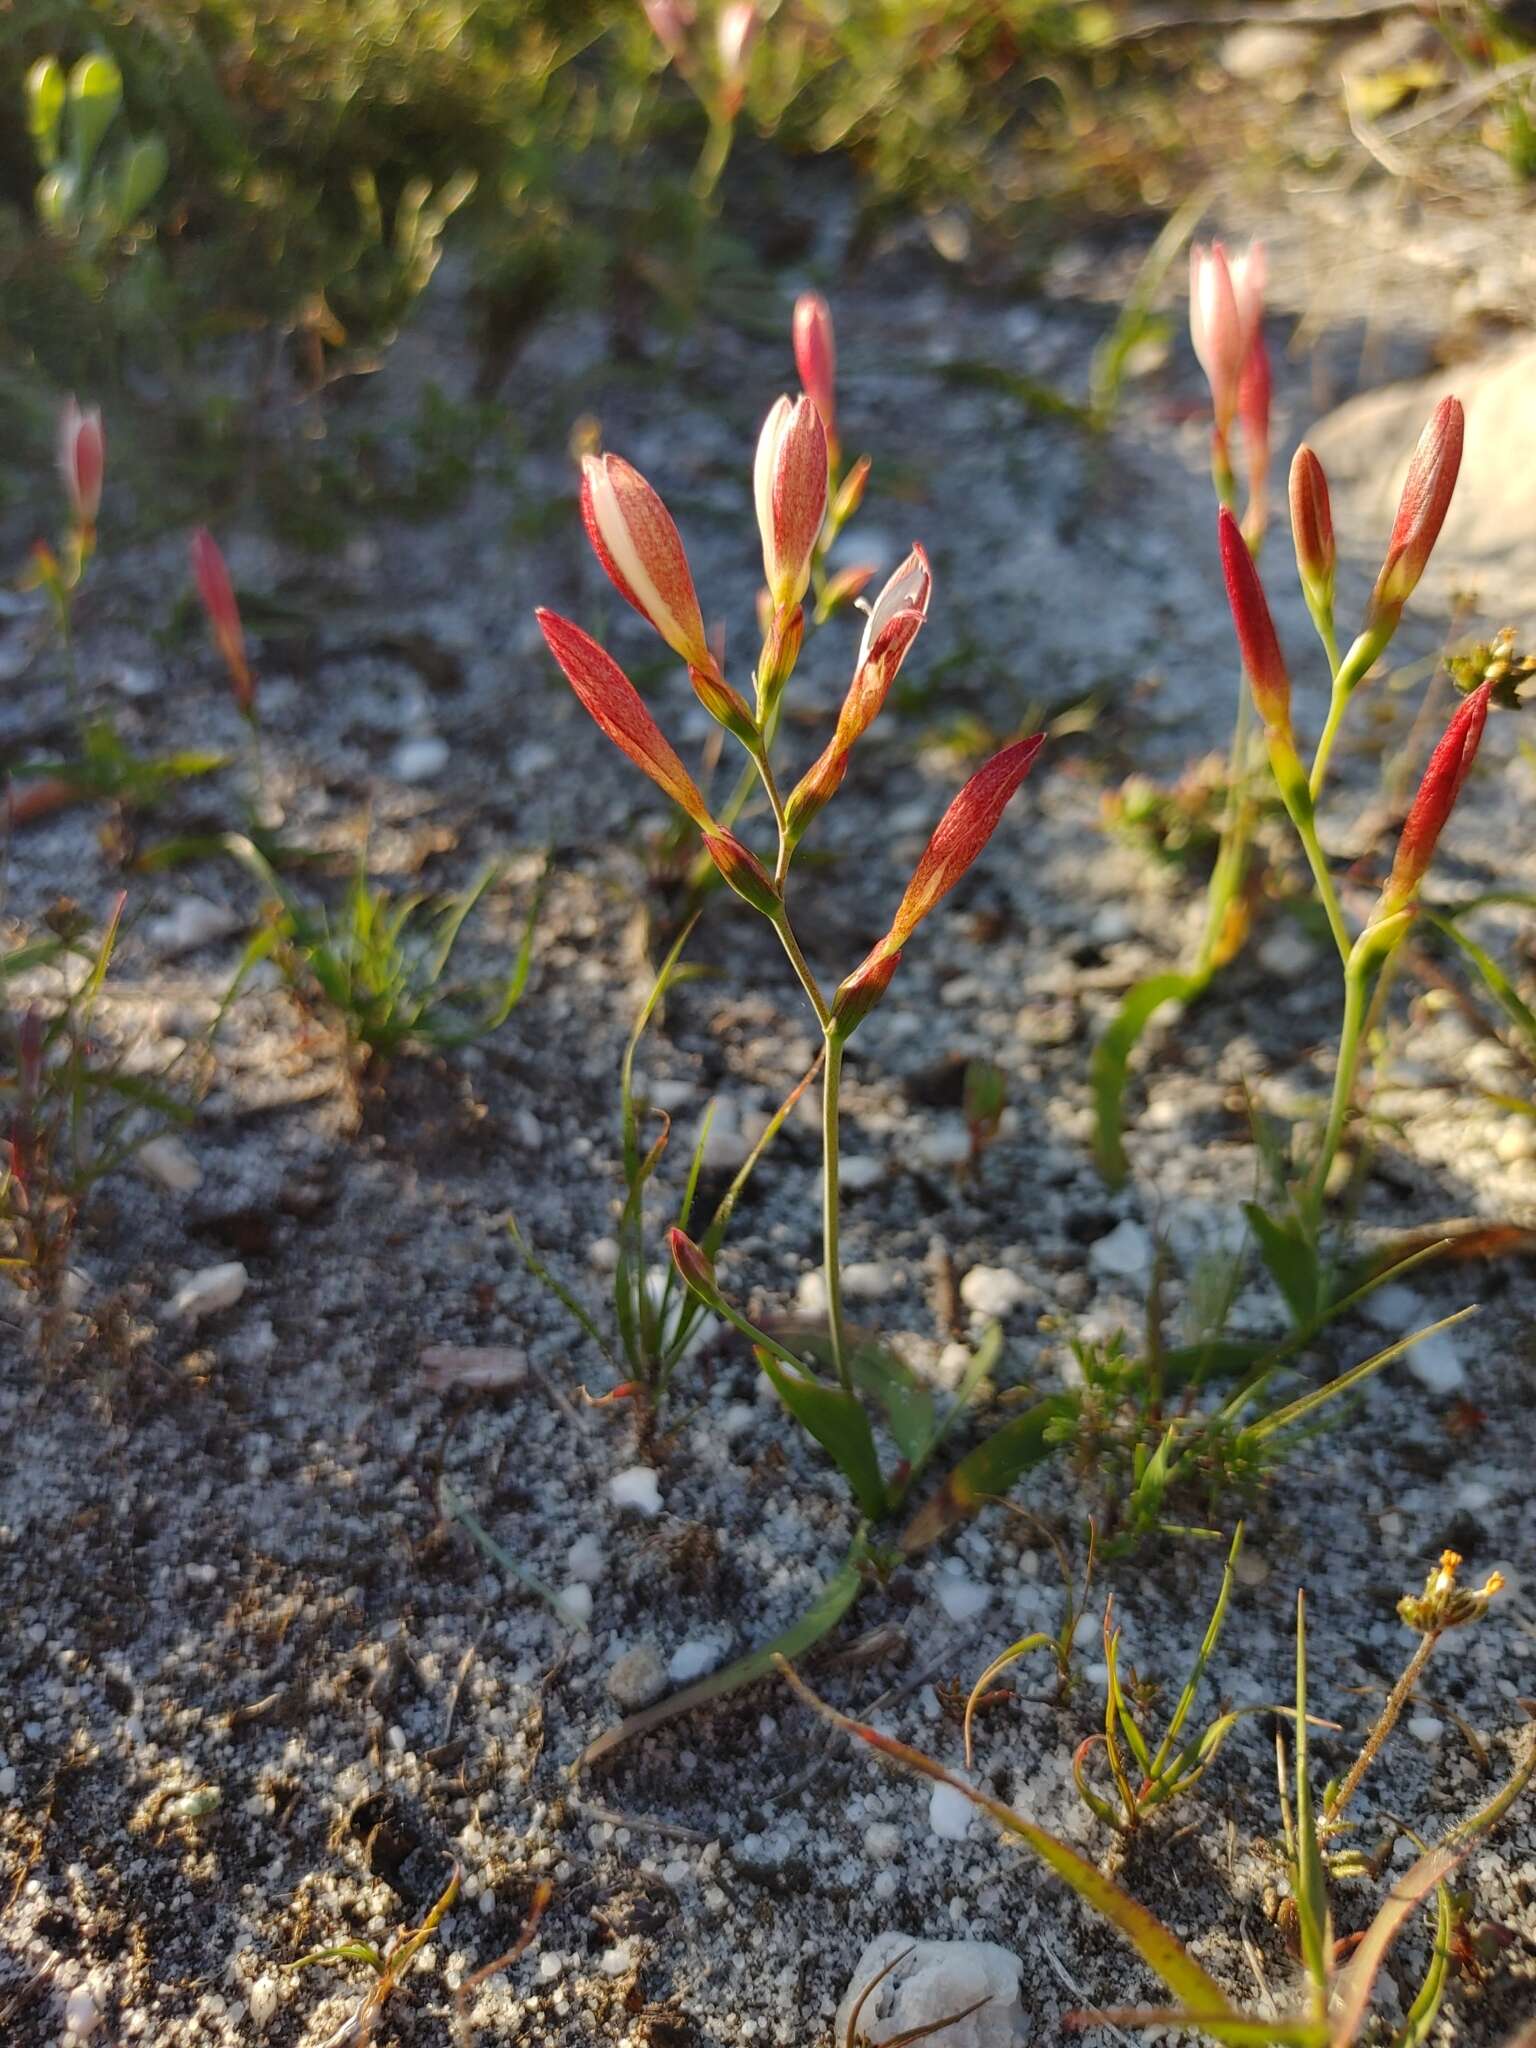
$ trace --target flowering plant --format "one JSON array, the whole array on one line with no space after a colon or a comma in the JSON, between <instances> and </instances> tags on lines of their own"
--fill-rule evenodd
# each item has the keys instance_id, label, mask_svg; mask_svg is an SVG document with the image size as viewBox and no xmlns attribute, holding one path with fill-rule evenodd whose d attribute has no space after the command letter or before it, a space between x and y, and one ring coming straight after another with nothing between
<instances>
[{"instance_id":1,"label":"flowering plant","mask_svg":"<svg viewBox=\"0 0 1536 2048\"><path fill-rule=\"evenodd\" d=\"M1298 1321L1307 1322L1323 1303L1326 1280L1318 1248L1324 1201L1351 1111L1368 1014L1385 987L1391 961L1415 917L1423 877L1479 750L1494 685L1485 679L1463 697L1428 763L1404 823L1391 870L1359 932L1351 928L1317 830L1316 816L1338 732L1350 702L1389 643L1438 538L1455 488L1464 437L1460 402L1449 396L1436 408L1412 457L1392 533L1358 634L1341 657L1334 621L1335 544L1326 478L1316 455L1303 444L1293 462L1290 485L1293 534L1301 586L1328 661L1332 681L1329 709L1309 765L1304 765L1292 715L1290 679L1257 566L1229 510L1218 514L1221 560L1246 683L1259 721L1275 785L1304 852L1344 977L1344 1009L1331 1100L1320 1143L1305 1175L1289 1192L1286 1215L1273 1217L1254 1204L1248 1210L1262 1254Z\"/></svg>"},{"instance_id":2,"label":"flowering plant","mask_svg":"<svg viewBox=\"0 0 1536 2048\"><path fill-rule=\"evenodd\" d=\"M658 492L620 456L588 455L583 466L581 514L595 554L620 593L682 660L698 701L743 750L773 820L772 848L755 853L727 820L717 816L631 681L609 654L578 625L544 609L537 616L549 649L593 722L691 819L720 878L772 927L822 1033L823 1237L828 1378L817 1375L784 1342L748 1321L720 1291L711 1252L677 1226L668 1235L675 1270L694 1299L745 1333L785 1405L838 1463L867 1518L877 1521L893 1509L949 1425L929 1417L919 1438L897 1439L905 1456L893 1472L885 1471L859 1390L844 1310L840 1267L839 1108L843 1064L849 1040L890 988L904 950L920 925L978 857L1037 756L1042 738L1028 735L1005 747L972 776L941 818L885 932L854 970L829 990L809 963L795 931L788 888L796 851L849 772L853 749L875 720L927 616L933 580L925 551L915 545L869 608L848 691L829 741L785 793L775 747L783 703L801 651L807 598L830 541L862 493L867 461L838 483L831 317L818 299L798 306L793 329L805 393L776 400L762 428L753 465L753 491L763 558L762 638L750 700L730 682L710 643L682 540ZM890 1414L904 1395L875 1369L876 1393Z\"/></svg>"}]
</instances>

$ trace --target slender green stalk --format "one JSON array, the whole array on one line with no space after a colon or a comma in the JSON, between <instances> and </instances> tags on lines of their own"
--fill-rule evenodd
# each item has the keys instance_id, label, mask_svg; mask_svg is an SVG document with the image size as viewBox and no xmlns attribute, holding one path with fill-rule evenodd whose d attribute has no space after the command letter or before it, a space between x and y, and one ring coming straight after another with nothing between
<instances>
[{"instance_id":1,"label":"slender green stalk","mask_svg":"<svg viewBox=\"0 0 1536 2048\"><path fill-rule=\"evenodd\" d=\"M1247 792L1247 767L1252 717L1251 702L1244 678L1239 674L1238 706L1229 758L1227 800L1219 848L1207 891L1207 917L1194 973L1202 981L1210 977L1232 904L1240 891L1245 873L1253 807Z\"/></svg>"},{"instance_id":2,"label":"slender green stalk","mask_svg":"<svg viewBox=\"0 0 1536 2048\"><path fill-rule=\"evenodd\" d=\"M830 1029L826 1036L826 1058L823 1077L823 1241L829 1343L834 1367L843 1390L851 1395L854 1391L847 1359L839 1254L840 1217L839 1188L839 1097L844 1040Z\"/></svg>"},{"instance_id":3,"label":"slender green stalk","mask_svg":"<svg viewBox=\"0 0 1536 2048\"><path fill-rule=\"evenodd\" d=\"M1311 817L1293 811L1293 821L1302 844L1329 927L1347 975L1353 944L1348 931L1326 858Z\"/></svg>"},{"instance_id":4,"label":"slender green stalk","mask_svg":"<svg viewBox=\"0 0 1536 2048\"><path fill-rule=\"evenodd\" d=\"M1348 701L1347 696L1335 687L1325 722L1318 742L1310 775L1310 786L1314 798L1320 793L1336 738Z\"/></svg>"},{"instance_id":5,"label":"slender green stalk","mask_svg":"<svg viewBox=\"0 0 1536 2048\"><path fill-rule=\"evenodd\" d=\"M710 110L707 135L692 176L692 192L700 206L712 206L719 183L729 160L734 140L734 120L717 110Z\"/></svg>"},{"instance_id":6,"label":"slender green stalk","mask_svg":"<svg viewBox=\"0 0 1536 2048\"><path fill-rule=\"evenodd\" d=\"M1340 1143L1353 1096L1366 1012L1367 976L1358 966L1346 965L1345 1000L1332 1098L1322 1144L1307 1192L1307 1207L1314 1221L1320 1214L1329 1174Z\"/></svg>"},{"instance_id":7,"label":"slender green stalk","mask_svg":"<svg viewBox=\"0 0 1536 2048\"><path fill-rule=\"evenodd\" d=\"M818 1021L825 1033L831 1027L831 1012L811 971L790 925L786 913L781 909L779 915L771 920L798 979L816 1013Z\"/></svg>"}]
</instances>

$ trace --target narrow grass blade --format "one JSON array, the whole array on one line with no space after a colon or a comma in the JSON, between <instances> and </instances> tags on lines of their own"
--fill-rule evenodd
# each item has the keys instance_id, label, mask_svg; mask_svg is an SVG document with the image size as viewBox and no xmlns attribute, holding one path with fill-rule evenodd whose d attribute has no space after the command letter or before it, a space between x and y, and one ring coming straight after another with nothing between
<instances>
[{"instance_id":1,"label":"narrow grass blade","mask_svg":"<svg viewBox=\"0 0 1536 2048\"><path fill-rule=\"evenodd\" d=\"M585 1619L571 1611L557 1594L519 1563L489 1535L467 1504L445 1480L438 1483L438 1506L445 1518L457 1521L480 1550L503 1572L546 1604L564 1625L578 1631L586 1627Z\"/></svg>"},{"instance_id":2,"label":"narrow grass blade","mask_svg":"<svg viewBox=\"0 0 1536 2048\"><path fill-rule=\"evenodd\" d=\"M867 1546L861 1530L840 1569L824 1583L815 1600L805 1613L774 1639L730 1665L604 1731L582 1753L576 1768L593 1766L630 1741L686 1713L724 1697L771 1674L781 1660L801 1657L833 1629L852 1605L863 1585Z\"/></svg>"},{"instance_id":3,"label":"narrow grass blade","mask_svg":"<svg viewBox=\"0 0 1536 2048\"><path fill-rule=\"evenodd\" d=\"M1237 2017L1221 1990L1167 1928L1070 1845L1000 1801L953 1774L927 1755L837 1711L817 1696L782 1657L776 1660L780 1672L802 1701L835 1726L908 1770L957 1791L990 1817L1006 1833L1022 1841L1092 1909L1112 1924L1177 1996L1214 2015Z\"/></svg>"},{"instance_id":4,"label":"narrow grass blade","mask_svg":"<svg viewBox=\"0 0 1536 2048\"><path fill-rule=\"evenodd\" d=\"M1108 2024L1146 2029L1179 2030L1232 2048L1329 2048L1329 2034L1325 2023L1298 2019L1262 2019L1213 2013L1205 2010L1107 2009L1068 2015L1068 2024L1077 2029Z\"/></svg>"},{"instance_id":5,"label":"narrow grass blade","mask_svg":"<svg viewBox=\"0 0 1536 2048\"><path fill-rule=\"evenodd\" d=\"M1205 986L1203 979L1176 971L1147 978L1128 991L1119 1010L1093 1049L1090 1074L1096 1121L1095 1151L1100 1173L1111 1188L1122 1186L1129 1170L1123 1143L1123 1098L1131 1055L1157 1012L1170 1002L1192 1000Z\"/></svg>"},{"instance_id":6,"label":"narrow grass blade","mask_svg":"<svg viewBox=\"0 0 1536 2048\"><path fill-rule=\"evenodd\" d=\"M1452 1940L1455 1932L1456 1907L1448 1885L1442 1883L1436 1890L1436 1926L1433 1951L1429 1965L1402 2027L1393 2038L1391 2048L1420 2048L1432 2029L1444 1996Z\"/></svg>"},{"instance_id":7,"label":"narrow grass blade","mask_svg":"<svg viewBox=\"0 0 1536 2048\"><path fill-rule=\"evenodd\" d=\"M1523 1037L1528 1054L1536 1051L1536 1016L1520 996L1505 972L1484 948L1460 929L1456 920L1420 908L1420 916L1457 947L1471 964L1491 995Z\"/></svg>"},{"instance_id":8,"label":"narrow grass blade","mask_svg":"<svg viewBox=\"0 0 1536 2048\"><path fill-rule=\"evenodd\" d=\"M1319 2007L1326 2005L1332 1947L1330 1912L1310 1779L1307 1702L1308 1678L1304 1592L1297 1592L1294 1787L1294 1836L1296 1847L1293 1886L1298 1913L1302 1955Z\"/></svg>"},{"instance_id":9,"label":"narrow grass blade","mask_svg":"<svg viewBox=\"0 0 1536 2048\"><path fill-rule=\"evenodd\" d=\"M1023 1473L1047 1459L1054 1447L1048 1435L1053 1424L1077 1414L1077 1402L1069 1395L1048 1396L994 1431L954 1466L937 1494L923 1505L901 1536L901 1549L909 1555L930 1546L952 1526L989 1500L1007 1494Z\"/></svg>"},{"instance_id":10,"label":"narrow grass blade","mask_svg":"<svg viewBox=\"0 0 1536 2048\"><path fill-rule=\"evenodd\" d=\"M1470 1843L1454 1848L1443 1846L1420 1858L1390 1892L1367 1929L1337 1987L1329 2048L1351 2048L1365 2023L1374 1984L1387 1953L1406 1921L1432 1892L1441 1885L1470 1847Z\"/></svg>"},{"instance_id":11,"label":"narrow grass blade","mask_svg":"<svg viewBox=\"0 0 1536 2048\"><path fill-rule=\"evenodd\" d=\"M508 1215L509 1232L527 1271L555 1297L597 1347L610 1365L615 1363L612 1351L604 1335L587 1309L539 1258L523 1236L515 1217Z\"/></svg>"},{"instance_id":12,"label":"narrow grass blade","mask_svg":"<svg viewBox=\"0 0 1536 2048\"><path fill-rule=\"evenodd\" d=\"M1239 1522L1234 1533L1216 1602L1196 1658L1148 1773L1149 1777L1158 1777L1168 1759L1193 1705L1199 1686L1222 1631L1244 1537L1244 1524Z\"/></svg>"},{"instance_id":13,"label":"narrow grass blade","mask_svg":"<svg viewBox=\"0 0 1536 2048\"><path fill-rule=\"evenodd\" d=\"M1261 1441L1281 1430L1292 1427L1328 1403L1350 1391L1425 1338L1457 1324L1478 1311L1475 1304L1469 1306L1399 1340L1343 1374L1250 1425L1250 1432Z\"/></svg>"}]
</instances>

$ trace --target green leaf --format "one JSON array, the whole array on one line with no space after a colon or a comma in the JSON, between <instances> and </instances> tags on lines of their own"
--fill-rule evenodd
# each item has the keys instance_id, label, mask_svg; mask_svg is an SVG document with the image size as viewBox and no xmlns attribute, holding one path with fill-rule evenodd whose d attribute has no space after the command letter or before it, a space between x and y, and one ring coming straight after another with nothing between
<instances>
[{"instance_id":1,"label":"green leaf","mask_svg":"<svg viewBox=\"0 0 1536 2048\"><path fill-rule=\"evenodd\" d=\"M1178 2029L1221 2044L1225 2048L1330 2048L1327 2024L1303 2019L1263 2019L1215 2014L1208 2010L1134 2009L1095 2010L1087 2016L1098 2022L1144 2029Z\"/></svg>"},{"instance_id":2,"label":"green leaf","mask_svg":"<svg viewBox=\"0 0 1536 2048\"><path fill-rule=\"evenodd\" d=\"M931 1391L895 1352L875 1338L851 1333L845 1357L852 1380L879 1404L891 1434L905 1458L915 1466L926 1456L934 1434L934 1403ZM823 1323L797 1320L775 1322L774 1333L794 1350L806 1353L824 1373L832 1369L831 1344Z\"/></svg>"},{"instance_id":3,"label":"green leaf","mask_svg":"<svg viewBox=\"0 0 1536 2048\"><path fill-rule=\"evenodd\" d=\"M1122 1185L1129 1167L1123 1145L1122 1101L1132 1053L1158 1010L1170 1002L1192 1000L1207 985L1204 978L1171 971L1142 981L1127 991L1120 1008L1094 1048L1090 1072L1096 1119L1096 1158L1101 1175L1112 1188Z\"/></svg>"},{"instance_id":4,"label":"green leaf","mask_svg":"<svg viewBox=\"0 0 1536 2048\"><path fill-rule=\"evenodd\" d=\"M1277 1222L1255 1201L1242 1205L1263 1261L1299 1327L1311 1328L1320 1307L1320 1272L1315 1248L1296 1225Z\"/></svg>"},{"instance_id":5,"label":"green leaf","mask_svg":"<svg viewBox=\"0 0 1536 2048\"><path fill-rule=\"evenodd\" d=\"M857 1398L840 1387L831 1386L784 1365L765 1344L755 1350L760 1365L792 1416L829 1453L849 1484L865 1516L878 1522L888 1512L889 1502L869 1421Z\"/></svg>"},{"instance_id":6,"label":"green leaf","mask_svg":"<svg viewBox=\"0 0 1536 2048\"><path fill-rule=\"evenodd\" d=\"M862 1531L855 1539L841 1568L823 1584L813 1604L793 1623L772 1640L727 1667L607 1729L584 1750L577 1763L578 1770L600 1761L628 1742L698 1707L722 1698L771 1674L780 1660L801 1657L833 1629L851 1607L863 1584L867 1547Z\"/></svg>"},{"instance_id":7,"label":"green leaf","mask_svg":"<svg viewBox=\"0 0 1536 2048\"><path fill-rule=\"evenodd\" d=\"M1007 1494L1022 1474L1045 1460L1053 1449L1048 1434L1051 1424L1078 1414L1078 1402L1068 1394L1048 1396L999 1427L952 1468L939 1492L921 1508L901 1537L901 1549L910 1554L927 1547L957 1521L971 1515L986 1500Z\"/></svg>"},{"instance_id":8,"label":"green leaf","mask_svg":"<svg viewBox=\"0 0 1536 2048\"><path fill-rule=\"evenodd\" d=\"M69 75L67 90L70 122L70 153L74 167L82 181L89 173L99 144L120 109L122 98L122 75L115 61L107 53L99 52L81 58Z\"/></svg>"},{"instance_id":9,"label":"green leaf","mask_svg":"<svg viewBox=\"0 0 1536 2048\"><path fill-rule=\"evenodd\" d=\"M103 191L113 213L115 226L119 231L129 228L137 221L163 184L169 167L168 151L162 137L154 134L132 144L121 156L103 183Z\"/></svg>"},{"instance_id":10,"label":"green leaf","mask_svg":"<svg viewBox=\"0 0 1536 2048\"><path fill-rule=\"evenodd\" d=\"M46 56L37 60L28 71L25 88L28 131L41 166L45 171L54 167L59 151L61 122L66 96L66 83L62 67L54 56Z\"/></svg>"},{"instance_id":11,"label":"green leaf","mask_svg":"<svg viewBox=\"0 0 1536 2048\"><path fill-rule=\"evenodd\" d=\"M38 217L49 232L61 238L73 236L79 230L82 216L80 180L71 166L61 163L43 175L35 190L35 206Z\"/></svg>"},{"instance_id":12,"label":"green leaf","mask_svg":"<svg viewBox=\"0 0 1536 2048\"><path fill-rule=\"evenodd\" d=\"M934 1759L834 1710L811 1691L783 1659L778 1660L781 1673L806 1703L834 1725L907 1769L958 1792L993 1819L1001 1830L1023 1842L1045 1865L1063 1879L1088 1906L1116 1929L1176 1995L1200 2010L1222 2018L1238 2018L1218 1986L1164 1925L1067 1843L1018 1812L944 1769Z\"/></svg>"}]
</instances>

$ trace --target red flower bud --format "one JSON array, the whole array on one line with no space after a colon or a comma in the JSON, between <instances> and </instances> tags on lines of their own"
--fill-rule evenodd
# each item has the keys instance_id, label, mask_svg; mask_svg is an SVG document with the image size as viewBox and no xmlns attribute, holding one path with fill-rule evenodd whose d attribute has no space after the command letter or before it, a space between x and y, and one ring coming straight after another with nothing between
<instances>
[{"instance_id":1,"label":"red flower bud","mask_svg":"<svg viewBox=\"0 0 1536 2048\"><path fill-rule=\"evenodd\" d=\"M915 928L956 884L983 849L1043 745L1043 735L1036 734L1003 749L972 776L942 816L902 898L890 928L852 975L842 983L834 999L834 1015L845 1036L885 991L899 955Z\"/></svg>"},{"instance_id":2,"label":"red flower bud","mask_svg":"<svg viewBox=\"0 0 1536 2048\"><path fill-rule=\"evenodd\" d=\"M1443 526L1454 490L1462 455L1464 435L1464 409L1454 397L1442 400L1423 432L1412 457L1383 566L1379 574L1368 611L1368 625L1390 619L1393 625L1420 579Z\"/></svg>"},{"instance_id":3,"label":"red flower bud","mask_svg":"<svg viewBox=\"0 0 1536 2048\"><path fill-rule=\"evenodd\" d=\"M689 668L689 680L699 701L716 721L749 746L755 744L758 736L758 729L749 706L736 690L717 673L710 674L697 668Z\"/></svg>"},{"instance_id":4,"label":"red flower bud","mask_svg":"<svg viewBox=\"0 0 1536 2048\"><path fill-rule=\"evenodd\" d=\"M1370 922L1375 924L1405 908L1415 897L1435 851L1435 847L1476 756L1486 722L1492 683L1485 682L1462 701L1430 758L1401 833L1393 868Z\"/></svg>"},{"instance_id":5,"label":"red flower bud","mask_svg":"<svg viewBox=\"0 0 1536 2048\"><path fill-rule=\"evenodd\" d=\"M72 395L64 404L59 421L58 462L75 527L85 536L93 534L100 507L104 477L105 437L99 408L82 409Z\"/></svg>"},{"instance_id":6,"label":"red flower bud","mask_svg":"<svg viewBox=\"0 0 1536 2048\"><path fill-rule=\"evenodd\" d=\"M1310 447L1303 443L1296 452L1289 478L1290 515L1299 577L1310 606L1317 610L1332 609L1337 556L1328 485L1322 465Z\"/></svg>"},{"instance_id":7,"label":"red flower bud","mask_svg":"<svg viewBox=\"0 0 1536 2048\"><path fill-rule=\"evenodd\" d=\"M1256 565L1233 515L1224 506L1218 516L1219 545L1228 598L1240 647L1243 669L1265 728L1290 737L1290 683Z\"/></svg>"},{"instance_id":8,"label":"red flower bud","mask_svg":"<svg viewBox=\"0 0 1536 2048\"><path fill-rule=\"evenodd\" d=\"M788 799L785 813L792 838L797 841L810 821L837 790L846 771L850 750L878 715L909 648L925 620L931 593L931 572L925 551L918 544L888 581L869 614L861 644L856 670L831 742Z\"/></svg>"},{"instance_id":9,"label":"red flower bud","mask_svg":"<svg viewBox=\"0 0 1536 2048\"><path fill-rule=\"evenodd\" d=\"M731 889L762 914L776 919L782 911L782 900L769 875L746 847L729 832L710 828L703 832L704 844L719 873Z\"/></svg>"},{"instance_id":10,"label":"red flower bud","mask_svg":"<svg viewBox=\"0 0 1536 2048\"><path fill-rule=\"evenodd\" d=\"M687 663L713 676L718 667L706 640L699 604L680 536L659 495L631 465L614 455L584 457L581 493L582 518L595 554L621 594Z\"/></svg>"},{"instance_id":11,"label":"red flower bud","mask_svg":"<svg viewBox=\"0 0 1536 2048\"><path fill-rule=\"evenodd\" d=\"M832 315L825 299L818 293L804 293L798 298L794 310L792 328L795 361L802 388L815 405L824 425L830 457L835 463L837 450L835 381L836 355Z\"/></svg>"},{"instance_id":12,"label":"red flower bud","mask_svg":"<svg viewBox=\"0 0 1536 2048\"><path fill-rule=\"evenodd\" d=\"M761 432L754 465L754 490L767 584L776 610L781 611L799 602L809 583L812 558L826 515L828 492L828 459L826 433L816 406L807 396L794 401L782 396L771 410Z\"/></svg>"},{"instance_id":13,"label":"red flower bud","mask_svg":"<svg viewBox=\"0 0 1536 2048\"><path fill-rule=\"evenodd\" d=\"M703 829L712 830L714 825L700 792L652 718L632 683L604 649L579 627L542 607L535 613L546 641L579 700L606 735Z\"/></svg>"},{"instance_id":14,"label":"red flower bud","mask_svg":"<svg viewBox=\"0 0 1536 2048\"><path fill-rule=\"evenodd\" d=\"M235 595L222 552L206 528L198 528L191 538L190 553L195 582L217 645L229 673L236 702L242 713L250 714L254 696L254 682L246 657L242 625Z\"/></svg>"},{"instance_id":15,"label":"red flower bud","mask_svg":"<svg viewBox=\"0 0 1536 2048\"><path fill-rule=\"evenodd\" d=\"M720 1298L714 1264L699 1246L679 1227L673 1226L667 1231L667 1244L676 1270L687 1287L711 1305Z\"/></svg>"}]
</instances>

